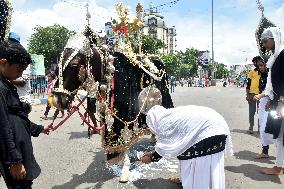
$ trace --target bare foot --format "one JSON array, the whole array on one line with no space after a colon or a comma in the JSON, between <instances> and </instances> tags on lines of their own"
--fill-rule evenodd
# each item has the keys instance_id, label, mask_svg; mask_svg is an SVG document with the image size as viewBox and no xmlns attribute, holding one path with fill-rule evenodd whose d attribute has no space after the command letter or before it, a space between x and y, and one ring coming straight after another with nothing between
<instances>
[{"instance_id":1,"label":"bare foot","mask_svg":"<svg viewBox=\"0 0 284 189\"><path fill-rule=\"evenodd\" d=\"M279 167L274 166L273 168L265 168L261 170L261 173L269 175L283 175L283 169Z\"/></svg>"}]
</instances>

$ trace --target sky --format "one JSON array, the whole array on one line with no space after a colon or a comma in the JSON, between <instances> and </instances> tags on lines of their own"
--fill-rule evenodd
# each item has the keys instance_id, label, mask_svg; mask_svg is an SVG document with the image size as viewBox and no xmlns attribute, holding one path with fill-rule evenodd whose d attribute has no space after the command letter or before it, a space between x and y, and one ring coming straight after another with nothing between
<instances>
[{"instance_id":1,"label":"sky","mask_svg":"<svg viewBox=\"0 0 284 189\"><path fill-rule=\"evenodd\" d=\"M212 37L211 26L212 22L211 18L212 0L129 0L12 0L14 12L12 16L12 30L20 34L23 45L27 46L29 38L33 32L33 28L37 26L49 26L57 23L75 31L82 31L86 22L86 3L90 3L91 23L91 27L96 31L104 30L104 23L108 21L112 18L116 17L115 6L116 2L121 2L130 6L132 12L134 13L136 4L141 2L145 10L150 7L151 2L154 7L159 5L166 4L166 5L157 10L165 17L165 21L168 27L175 26L177 31L177 50L183 50L193 47L199 50L207 50L211 51L211 43ZM252 57L256 56L258 52L255 36L255 32L261 18L261 14L257 7L255 0L214 0L214 55L215 61L229 65L243 64L251 61ZM264 15L284 31L284 0L262 0L265 9ZM175 1L177 3L169 3Z\"/></svg>"}]
</instances>

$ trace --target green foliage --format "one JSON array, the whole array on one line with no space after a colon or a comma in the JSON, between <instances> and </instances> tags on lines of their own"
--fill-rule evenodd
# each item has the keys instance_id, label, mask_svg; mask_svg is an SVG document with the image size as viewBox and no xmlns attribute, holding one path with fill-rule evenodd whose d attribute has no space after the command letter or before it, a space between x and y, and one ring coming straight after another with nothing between
<instances>
[{"instance_id":1,"label":"green foliage","mask_svg":"<svg viewBox=\"0 0 284 189\"><path fill-rule=\"evenodd\" d=\"M180 73L180 77L186 77L194 75L197 73L198 65L197 61L198 57L198 50L194 48L188 48L184 51L186 52L179 51L178 54L179 55L181 60Z\"/></svg>"},{"instance_id":2,"label":"green foliage","mask_svg":"<svg viewBox=\"0 0 284 189\"><path fill-rule=\"evenodd\" d=\"M57 63L60 54L63 50L69 38L75 32L69 30L63 26L61 26L57 24L54 24L56 25L46 27L38 26L34 28L34 32L31 37L28 44L28 51L31 53L44 55L45 59L45 66L48 70L48 67L49 69L51 64Z\"/></svg>"},{"instance_id":3,"label":"green foliage","mask_svg":"<svg viewBox=\"0 0 284 189\"><path fill-rule=\"evenodd\" d=\"M218 79L227 78L229 75L229 71L226 66L222 63L217 63L216 67L217 67L216 75L216 79Z\"/></svg>"},{"instance_id":4,"label":"green foliage","mask_svg":"<svg viewBox=\"0 0 284 189\"><path fill-rule=\"evenodd\" d=\"M142 38L142 48L143 52L150 54L158 54L160 49L165 48L165 46L166 46L162 40L154 38L148 35L142 35L141 40Z\"/></svg>"},{"instance_id":5,"label":"green foliage","mask_svg":"<svg viewBox=\"0 0 284 189\"><path fill-rule=\"evenodd\" d=\"M188 48L184 51L186 52L180 51L175 54L166 54L161 57L162 60L165 64L167 71L169 75L173 75L179 77L186 77L191 76L197 74L198 65L197 64L197 54L198 50L193 48Z\"/></svg>"},{"instance_id":6,"label":"green foliage","mask_svg":"<svg viewBox=\"0 0 284 189\"><path fill-rule=\"evenodd\" d=\"M164 62L168 75L172 75L176 76L179 72L179 65L180 63L177 55L170 53L172 54L166 54L162 55L161 60Z\"/></svg>"}]
</instances>

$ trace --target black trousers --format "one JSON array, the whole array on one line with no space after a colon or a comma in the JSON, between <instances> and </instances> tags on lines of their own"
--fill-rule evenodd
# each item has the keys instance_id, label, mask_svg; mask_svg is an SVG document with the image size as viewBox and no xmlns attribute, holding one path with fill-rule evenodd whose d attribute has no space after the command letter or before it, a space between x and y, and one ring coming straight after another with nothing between
<instances>
[{"instance_id":1,"label":"black trousers","mask_svg":"<svg viewBox=\"0 0 284 189\"><path fill-rule=\"evenodd\" d=\"M254 118L255 114L257 111L258 101L250 100L249 102L248 100L249 108L249 122L250 126L249 129L252 130L253 130L254 124ZM253 97L255 94L250 93L249 95L253 98Z\"/></svg>"},{"instance_id":2,"label":"black trousers","mask_svg":"<svg viewBox=\"0 0 284 189\"><path fill-rule=\"evenodd\" d=\"M33 180L17 180L13 179L12 174L11 176L10 171L5 166L5 169L3 165L0 161L0 173L4 179L5 182L8 189L32 189Z\"/></svg>"},{"instance_id":3,"label":"black trousers","mask_svg":"<svg viewBox=\"0 0 284 189\"><path fill-rule=\"evenodd\" d=\"M33 182L29 180L23 180L19 181L15 180L11 180L7 182L6 181L6 185L8 189L32 189L32 186Z\"/></svg>"}]
</instances>

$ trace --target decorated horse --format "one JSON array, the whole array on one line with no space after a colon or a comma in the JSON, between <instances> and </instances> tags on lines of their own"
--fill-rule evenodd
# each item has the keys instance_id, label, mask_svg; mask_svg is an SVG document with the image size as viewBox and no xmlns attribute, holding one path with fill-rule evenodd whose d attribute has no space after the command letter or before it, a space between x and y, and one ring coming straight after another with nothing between
<instances>
[{"instance_id":1,"label":"decorated horse","mask_svg":"<svg viewBox=\"0 0 284 189\"><path fill-rule=\"evenodd\" d=\"M168 90L167 77L164 65L157 56L148 56L141 54L138 55L132 52L130 41L123 42L118 39L118 43L114 50L110 50L106 45L96 46L96 39L91 29L87 26L84 32L78 33L69 39L62 53L58 67L58 80L55 85L54 96L54 100L53 104L60 109L71 109L69 117L77 111L90 130L94 133L100 133L102 137L102 146L105 151L108 164L123 163L122 174L121 172L120 182L128 182L130 163L128 155L128 149L136 143L144 134L150 134L146 124L146 115L148 110L155 105L162 105L167 108L174 107ZM76 99L76 94L80 88L87 91L87 96L97 99L96 106L96 115L90 113L92 123L86 120L80 111L79 107L87 97L82 99L77 98L80 104L71 107L71 103ZM54 130L63 124L68 117L57 125L52 127Z\"/></svg>"}]
</instances>

